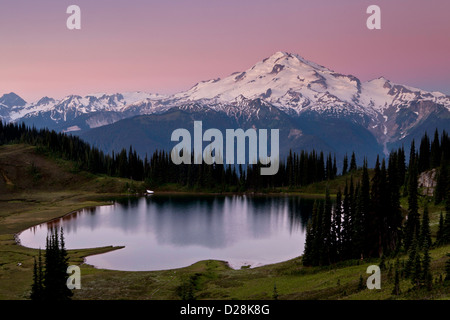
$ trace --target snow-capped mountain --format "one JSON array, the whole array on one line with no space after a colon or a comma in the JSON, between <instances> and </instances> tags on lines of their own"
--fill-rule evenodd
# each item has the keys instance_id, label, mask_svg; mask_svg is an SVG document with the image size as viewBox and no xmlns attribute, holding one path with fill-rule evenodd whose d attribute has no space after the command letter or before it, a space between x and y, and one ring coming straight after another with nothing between
<instances>
[{"instance_id":1,"label":"snow-capped mountain","mask_svg":"<svg viewBox=\"0 0 450 320\"><path fill-rule=\"evenodd\" d=\"M136 112L136 108L129 107L138 102L150 104L154 101L161 100L164 96L156 94L152 94L141 92L129 92L121 94L122 93L110 94L100 93L88 95L83 97L78 95L71 95L59 100L47 97L43 97L37 101L31 103L27 103L22 99L13 93L7 94L1 97L1 101L8 99L9 104L1 103L4 111L1 115L4 121L20 121L40 127L44 126L62 131L76 131L84 129L93 128L112 123L124 118L135 115L140 114L140 110ZM20 103L13 103L17 101Z\"/></svg>"},{"instance_id":2,"label":"snow-capped mountain","mask_svg":"<svg viewBox=\"0 0 450 320\"><path fill-rule=\"evenodd\" d=\"M226 108L226 106L238 104L243 97L247 99L260 99L293 116L300 117L304 114L317 113L323 116L343 118L347 118L366 127L387 150L387 144L406 137L412 129L433 113L445 111L450 111L450 97L438 92L429 92L419 89L393 83L383 77L362 83L356 76L341 74L312 62L306 60L298 55L281 52L277 52L269 58L263 60L244 72L237 72L223 79L217 79L199 83L189 90L175 95L173 99L179 103L194 101L200 101L213 106L218 110L233 112L233 108ZM412 113L408 121L397 121L406 113Z\"/></svg>"},{"instance_id":3,"label":"snow-capped mountain","mask_svg":"<svg viewBox=\"0 0 450 320\"><path fill-rule=\"evenodd\" d=\"M345 112L352 112L370 115L377 115L391 106L399 107L406 102L421 100L444 105L450 111L450 97L438 92L429 92L419 89L395 84L382 77L368 82L362 82L354 76L340 74L317 64L306 60L298 55L281 52L277 52L269 58L263 60L244 72L237 72L225 78L201 82L185 92L175 94L174 98L183 101L210 100L225 103L230 103L242 96L248 99L260 98L289 113L294 112L298 114L306 110L313 110L324 112L332 110L338 113Z\"/></svg>"},{"instance_id":4,"label":"snow-capped mountain","mask_svg":"<svg viewBox=\"0 0 450 320\"><path fill-rule=\"evenodd\" d=\"M18 108L22 107L27 104L24 100L14 93L11 92L0 97L0 119L4 119L8 121L9 119L9 115L11 111L11 109L15 107Z\"/></svg>"},{"instance_id":5,"label":"snow-capped mountain","mask_svg":"<svg viewBox=\"0 0 450 320\"><path fill-rule=\"evenodd\" d=\"M342 74L305 59L298 55L279 51L244 71L234 73L224 78L200 82L187 91L168 96L139 92L89 95L84 97L73 95L57 100L46 97L30 104L12 93L0 97L0 117L5 121L24 121L27 125L44 126L61 131L82 133L86 139L102 145L102 139L109 140L114 139L114 130L103 126L112 126L123 119L138 116L150 117L153 128L146 128L151 131L155 128L155 121L169 121L169 117L156 117L173 109L199 117L207 112L211 123L215 123L214 118L226 116L237 127L279 128L285 131L284 138L294 148L311 148L316 146L341 153L359 149L366 153L381 151L385 153L402 143L406 146L412 138L421 136L425 130L432 131L436 128L450 130L450 96L437 92L428 92L420 89L394 83L382 77L362 83L356 76ZM135 137L131 136L122 143L132 144ZM122 141L127 133L120 132ZM121 130L125 130L123 125L116 125ZM102 131L108 132L107 136L102 136ZM184 123L188 120L183 115Z\"/></svg>"}]
</instances>

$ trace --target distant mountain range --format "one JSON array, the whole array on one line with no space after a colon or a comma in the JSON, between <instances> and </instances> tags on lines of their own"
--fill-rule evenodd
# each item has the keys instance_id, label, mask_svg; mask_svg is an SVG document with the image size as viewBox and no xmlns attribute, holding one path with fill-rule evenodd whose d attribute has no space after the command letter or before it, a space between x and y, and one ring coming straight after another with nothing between
<instances>
[{"instance_id":1,"label":"distant mountain range","mask_svg":"<svg viewBox=\"0 0 450 320\"><path fill-rule=\"evenodd\" d=\"M382 77L362 83L356 76L340 74L296 55L283 52L277 52L245 71L234 73L223 79L217 79L201 82L186 91L172 95L162 95L137 92L110 94L94 94L83 97L75 95L68 96L61 100L46 97L29 104L13 92L0 97L0 117L5 121L21 121L27 124L79 135L107 152L133 146L142 155L151 154L155 148L170 150L175 143L170 141L171 132L177 128L193 129L193 120L203 120L205 131L209 126L220 129L233 128L280 128L280 152L286 154L288 150L313 149L335 153L338 158L353 151L368 157L370 162L378 154L387 154L390 150L404 144L407 149L411 140L420 138L426 130L431 135L435 129L450 131L450 97L440 92L430 92L407 86L393 83Z\"/></svg>"}]
</instances>

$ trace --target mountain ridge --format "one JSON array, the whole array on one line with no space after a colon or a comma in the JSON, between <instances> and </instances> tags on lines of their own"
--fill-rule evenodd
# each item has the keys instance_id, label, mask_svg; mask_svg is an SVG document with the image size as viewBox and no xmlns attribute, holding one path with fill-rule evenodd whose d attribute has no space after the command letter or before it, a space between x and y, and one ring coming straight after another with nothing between
<instances>
[{"instance_id":1,"label":"mountain ridge","mask_svg":"<svg viewBox=\"0 0 450 320\"><path fill-rule=\"evenodd\" d=\"M8 105L0 104L0 117L6 121L20 121L39 127L45 126L60 131L89 136L88 131L138 116L162 114L174 108L197 114L199 110L211 109L231 117L237 126L255 125L271 127L273 121L283 113L291 120L285 120L287 129L305 133L310 126L312 134L320 137L321 133L311 126L316 125L326 132L330 130L329 125L339 123L343 126L353 126L352 131L361 133L366 131L375 138L383 153L387 155L390 149L409 142L410 137L418 134L417 130L434 130L433 125L442 130L449 130L450 108L450 97L440 92L430 92L409 86L398 84L382 77L363 82L353 75L342 74L303 58L299 55L279 51L242 72L235 72L226 77L199 82L188 90L170 95L162 95L139 92L107 94L102 93L83 96L70 95L60 100L45 97L34 103L23 103L11 94L0 97L0 102L8 100ZM325 136L320 139L326 144L334 138ZM13 99L23 105L10 106ZM292 128L291 123L296 123L298 127ZM333 134L339 134L338 130L333 129ZM264 122L259 118L264 113Z\"/></svg>"}]
</instances>

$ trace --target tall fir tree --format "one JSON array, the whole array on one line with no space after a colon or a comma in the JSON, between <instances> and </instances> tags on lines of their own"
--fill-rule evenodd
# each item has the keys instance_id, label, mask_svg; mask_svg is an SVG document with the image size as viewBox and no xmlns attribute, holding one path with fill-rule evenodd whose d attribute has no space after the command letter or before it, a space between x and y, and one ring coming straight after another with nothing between
<instances>
[{"instance_id":1,"label":"tall fir tree","mask_svg":"<svg viewBox=\"0 0 450 320\"><path fill-rule=\"evenodd\" d=\"M404 147L402 145L402 147L398 149L397 156L397 166L398 172L399 186L405 184L406 170L406 163Z\"/></svg>"},{"instance_id":2,"label":"tall fir tree","mask_svg":"<svg viewBox=\"0 0 450 320\"><path fill-rule=\"evenodd\" d=\"M438 232L437 230L435 245L438 246L442 245L443 243L444 225L444 219L442 211L440 213L440 217L438 227Z\"/></svg>"},{"instance_id":3,"label":"tall fir tree","mask_svg":"<svg viewBox=\"0 0 450 320\"><path fill-rule=\"evenodd\" d=\"M332 224L332 241L333 239L332 252L333 255L332 260L337 261L341 259L342 251L342 238L341 234L342 230L342 195L341 190L339 187L336 196L336 201L335 206L333 211Z\"/></svg>"},{"instance_id":4,"label":"tall fir tree","mask_svg":"<svg viewBox=\"0 0 450 320\"><path fill-rule=\"evenodd\" d=\"M445 272L446 270L445 282L450 282L450 253L447 253L447 260L445 264Z\"/></svg>"},{"instance_id":5,"label":"tall fir tree","mask_svg":"<svg viewBox=\"0 0 450 320\"><path fill-rule=\"evenodd\" d=\"M424 248L423 250L422 271L422 277L421 279L424 284L428 290L431 290L432 284L432 276L430 268L431 258L429 252L430 248L430 244L426 243Z\"/></svg>"},{"instance_id":6,"label":"tall fir tree","mask_svg":"<svg viewBox=\"0 0 450 320\"><path fill-rule=\"evenodd\" d=\"M411 283L413 284L414 288L419 288L421 285L423 277L422 266L422 262L420 256L420 252L418 251L415 256L415 261L414 261L412 270L411 275Z\"/></svg>"},{"instance_id":7,"label":"tall fir tree","mask_svg":"<svg viewBox=\"0 0 450 320\"><path fill-rule=\"evenodd\" d=\"M366 247L368 250L368 255L374 257L379 257L383 255L383 250L385 246L383 243L388 238L384 231L387 222L385 218L387 211L386 205L388 200L387 198L386 173L384 159L380 169L380 163L378 157L377 158L372 181L372 187L370 193L370 205L369 216L367 220L367 230L368 230Z\"/></svg>"},{"instance_id":8,"label":"tall fir tree","mask_svg":"<svg viewBox=\"0 0 450 320\"><path fill-rule=\"evenodd\" d=\"M346 175L348 170L348 158L347 154L344 156L343 163L342 175Z\"/></svg>"},{"instance_id":9,"label":"tall fir tree","mask_svg":"<svg viewBox=\"0 0 450 320\"><path fill-rule=\"evenodd\" d=\"M304 248L304 252L302 258L302 262L304 266L312 266L314 263L314 251L313 253L314 245L314 232L313 228L312 219L309 219L307 225L306 230L306 234Z\"/></svg>"},{"instance_id":10,"label":"tall fir tree","mask_svg":"<svg viewBox=\"0 0 450 320\"><path fill-rule=\"evenodd\" d=\"M331 254L330 250L332 246L333 240L331 239L332 213L332 204L328 186L327 185L324 207L322 215L322 235L323 241L322 239L323 246L322 250L321 265L329 265L331 261Z\"/></svg>"},{"instance_id":11,"label":"tall fir tree","mask_svg":"<svg viewBox=\"0 0 450 320\"><path fill-rule=\"evenodd\" d=\"M417 165L418 167L418 172L420 173L425 171L429 169L430 167L430 142L427 134L426 131L423 137L422 137L419 149L419 156Z\"/></svg>"},{"instance_id":12,"label":"tall fir tree","mask_svg":"<svg viewBox=\"0 0 450 320\"><path fill-rule=\"evenodd\" d=\"M68 276L66 272L68 266L67 253L65 247L65 243L62 228L60 235L55 227L47 237L46 253L45 258L44 287L44 300L69 300L73 294L66 284Z\"/></svg>"},{"instance_id":13,"label":"tall fir tree","mask_svg":"<svg viewBox=\"0 0 450 320\"><path fill-rule=\"evenodd\" d=\"M358 170L357 169L356 157L355 152L352 152L350 164L349 170L350 172Z\"/></svg>"},{"instance_id":14,"label":"tall fir tree","mask_svg":"<svg viewBox=\"0 0 450 320\"><path fill-rule=\"evenodd\" d=\"M352 237L353 232L352 227L353 220L351 216L351 200L352 196L349 193L349 188L346 180L345 188L344 186L344 192L342 204L342 213L343 217L342 226L342 238L341 242L342 248L342 256L344 260L351 258L352 254L352 243L354 240Z\"/></svg>"},{"instance_id":15,"label":"tall fir tree","mask_svg":"<svg viewBox=\"0 0 450 320\"><path fill-rule=\"evenodd\" d=\"M395 266L395 274L394 287L392 293L392 295L396 295L397 296L401 294L400 283L400 279L399 262L398 257Z\"/></svg>"},{"instance_id":16,"label":"tall fir tree","mask_svg":"<svg viewBox=\"0 0 450 320\"><path fill-rule=\"evenodd\" d=\"M450 242L450 211L447 210L446 213L443 225L442 240L442 244L449 244Z\"/></svg>"},{"instance_id":17,"label":"tall fir tree","mask_svg":"<svg viewBox=\"0 0 450 320\"><path fill-rule=\"evenodd\" d=\"M399 153L397 152L390 156L389 161L387 177L387 192L389 200L388 201L386 218L387 220L386 227L387 225L387 240L389 248L389 253L397 253L400 249L402 238L402 231L401 233L403 219L400 202L400 186L402 183L402 179L399 170Z\"/></svg>"},{"instance_id":18,"label":"tall fir tree","mask_svg":"<svg viewBox=\"0 0 450 320\"><path fill-rule=\"evenodd\" d=\"M418 249L418 242L416 237L414 237L409 248L408 256L408 260L406 262L404 270L404 274L406 278L410 278L413 273L414 264L416 260L416 258L419 254Z\"/></svg>"},{"instance_id":19,"label":"tall fir tree","mask_svg":"<svg viewBox=\"0 0 450 320\"><path fill-rule=\"evenodd\" d=\"M44 300L44 287L43 283L44 279L42 260L42 256L41 249L39 249L38 260L38 262L36 262L36 258L34 258L33 280L33 283L30 298L31 300L40 301Z\"/></svg>"},{"instance_id":20,"label":"tall fir tree","mask_svg":"<svg viewBox=\"0 0 450 320\"><path fill-rule=\"evenodd\" d=\"M446 161L442 160L442 164L438 170L436 182L436 185L434 194L435 204L438 204L446 200L446 196L449 188L450 188L450 178L448 170L448 166Z\"/></svg>"},{"instance_id":21,"label":"tall fir tree","mask_svg":"<svg viewBox=\"0 0 450 320\"><path fill-rule=\"evenodd\" d=\"M371 202L370 194L371 190L370 185L370 181L368 169L368 164L366 159L363 160L363 169L360 190L357 197L355 195L357 205L354 207L355 217L354 231L355 241L354 245L359 251L355 254L355 258L362 258L368 255L372 245L374 245L374 241L376 241L376 233L378 228L372 229L375 221L370 220L375 216L370 214Z\"/></svg>"},{"instance_id":22,"label":"tall fir tree","mask_svg":"<svg viewBox=\"0 0 450 320\"><path fill-rule=\"evenodd\" d=\"M323 255L323 224L322 220L323 216L323 207L319 201L314 209L313 207L313 228L314 232L313 241L313 265L320 265Z\"/></svg>"},{"instance_id":23,"label":"tall fir tree","mask_svg":"<svg viewBox=\"0 0 450 320\"><path fill-rule=\"evenodd\" d=\"M435 168L439 167L440 164L441 154L440 146L439 135L437 128L436 128L433 141L431 144L430 151L430 166L431 168Z\"/></svg>"},{"instance_id":24,"label":"tall fir tree","mask_svg":"<svg viewBox=\"0 0 450 320\"><path fill-rule=\"evenodd\" d=\"M431 235L428 205L425 205L422 217L421 230L420 236L419 245L421 249L430 248L432 244Z\"/></svg>"},{"instance_id":25,"label":"tall fir tree","mask_svg":"<svg viewBox=\"0 0 450 320\"><path fill-rule=\"evenodd\" d=\"M418 210L418 194L417 187L418 189L417 174L417 169L415 164L413 160L408 171L409 172L408 195L408 216L405 228L405 251L408 251L410 246L412 242L412 239L417 231L420 223L419 219Z\"/></svg>"}]
</instances>

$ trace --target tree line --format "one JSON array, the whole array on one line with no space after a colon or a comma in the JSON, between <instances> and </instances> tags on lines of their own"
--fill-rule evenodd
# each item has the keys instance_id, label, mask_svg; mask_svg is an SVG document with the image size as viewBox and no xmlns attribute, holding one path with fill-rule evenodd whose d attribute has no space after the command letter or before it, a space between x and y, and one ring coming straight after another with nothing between
<instances>
[{"instance_id":1,"label":"tree line","mask_svg":"<svg viewBox=\"0 0 450 320\"><path fill-rule=\"evenodd\" d=\"M163 150L155 150L153 154L142 159L132 147L108 154L95 147L91 146L78 137L44 129L29 128L24 124L0 123L0 144L13 143L26 143L51 152L64 159L73 161L78 169L97 174L104 174L115 177L129 178L138 181L145 181L149 188L171 183L190 188L210 189L216 191L241 191L267 189L281 187L299 187L322 181L332 180L339 175L335 156L313 150L296 152L290 151L284 161L280 161L278 173L272 176L260 176L261 163L245 166L240 165L206 164L184 164L176 165L171 161L170 154ZM437 183L435 193L435 204L443 202L447 197L450 178L449 162L450 156L450 139L444 130L440 136L436 129L432 142L426 133L421 140L418 150L412 140L408 167L406 162L404 147L390 153L388 171L392 171L386 177L389 186L396 192L400 189L403 196L408 196L410 175L417 175L435 167L437 174ZM349 162L348 157L344 156L341 176L358 170L354 151Z\"/></svg>"},{"instance_id":2,"label":"tree line","mask_svg":"<svg viewBox=\"0 0 450 320\"><path fill-rule=\"evenodd\" d=\"M416 151L414 139L411 144L409 162L406 166L403 147L390 153L388 161L377 159L370 179L366 160L363 166L361 179L355 182L352 175L342 191L338 190L334 206L327 189L325 203L315 202L312 215L308 223L303 258L303 264L307 266L327 265L350 259L381 258L397 255L401 252L408 254L408 260L402 271L403 277L410 278L415 287L431 287L430 258L429 251L431 247L450 243L450 184L448 179L449 139L445 130L440 138L437 132L431 144L426 134L421 140L420 147ZM434 199L436 203L444 202L446 214L441 213L436 241L432 244L428 207L427 203L420 215L419 210L419 196L418 179L419 173L436 168L438 177ZM402 194L407 196L408 207L406 218L402 212L399 202Z\"/></svg>"},{"instance_id":3,"label":"tree line","mask_svg":"<svg viewBox=\"0 0 450 320\"><path fill-rule=\"evenodd\" d=\"M31 128L21 124L5 124L0 121L0 145L8 143L26 143L51 152L64 159L73 161L79 170L83 170L96 174L104 174L116 177L128 178L138 181L145 181L148 188L170 183L190 188L210 189L217 191L238 191L255 190L282 187L299 187L322 181L331 180L338 176L338 170L336 162L336 156L313 150L309 152L305 151L295 152L291 150L285 159L280 164L278 174L271 176L260 176L260 164L242 166L238 165L233 166L220 164L207 165L206 163L189 165L185 164L176 165L171 161L170 154L163 150L155 150L149 158L147 154L143 160L132 147L110 154L106 154L98 148L92 146L78 137L44 129ZM450 140L447 133L443 130L441 137L436 129L432 142L425 132L417 151L413 140L411 145L409 163L415 163L416 175L435 167L437 171L437 183L435 193L435 200L436 204L445 200L450 178L449 162L450 156ZM409 180L410 170L407 170L404 147L390 153L389 159L395 164L396 178L389 176L390 181L395 181L395 189L401 188L403 197L408 195ZM343 176L358 169L354 151L349 159L345 154L340 172Z\"/></svg>"},{"instance_id":4,"label":"tree line","mask_svg":"<svg viewBox=\"0 0 450 320\"><path fill-rule=\"evenodd\" d=\"M324 205L316 201L313 209L312 216L307 226L307 230L303 261L304 265L326 265L350 259L361 259L391 254L397 250L401 239L401 233L402 215L400 205L400 185L398 181L396 157L391 157L387 168L384 158L381 162L377 159L372 179L370 179L367 161L364 161L361 180L355 182L352 176L346 183L343 191L338 189L334 207L327 189Z\"/></svg>"},{"instance_id":5,"label":"tree line","mask_svg":"<svg viewBox=\"0 0 450 320\"><path fill-rule=\"evenodd\" d=\"M201 164L184 164L176 165L171 161L170 154L163 150L155 150L153 154L142 159L132 147L110 154L106 154L98 148L91 146L78 137L44 129L29 128L23 124L5 124L0 122L0 144L15 143L26 143L51 152L64 159L73 161L79 170L84 170L96 174L104 174L116 177L128 178L138 181L145 181L148 188L173 183L183 187L207 189L218 191L237 191L256 190L280 187L296 187L308 185L315 182L334 179L338 174L338 169L336 163L336 156L328 155L314 150L310 152L302 151L298 153L291 150L285 160L280 163L278 174L271 176L260 176L260 170L261 164L247 165ZM355 153L352 153L350 165L346 156L343 161L344 165L342 169L343 174L357 169Z\"/></svg>"}]
</instances>

